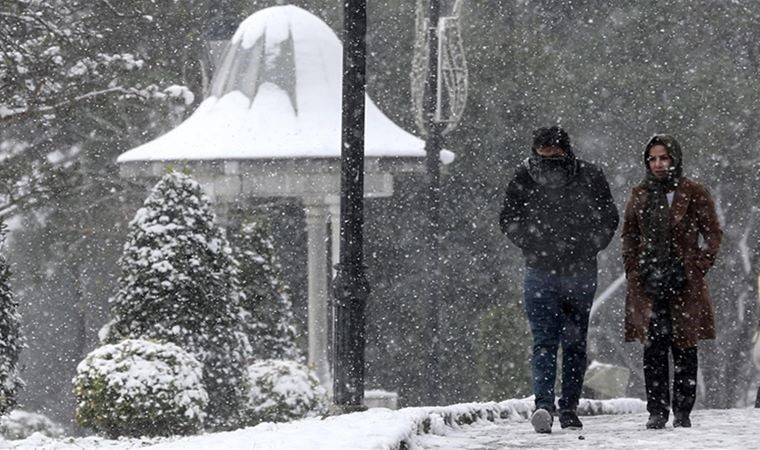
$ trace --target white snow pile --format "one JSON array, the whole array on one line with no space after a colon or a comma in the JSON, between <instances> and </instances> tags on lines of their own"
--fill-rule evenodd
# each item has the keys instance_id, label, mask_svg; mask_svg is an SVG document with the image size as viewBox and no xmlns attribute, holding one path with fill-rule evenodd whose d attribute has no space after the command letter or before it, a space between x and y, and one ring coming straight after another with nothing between
<instances>
[{"instance_id":1,"label":"white snow pile","mask_svg":"<svg viewBox=\"0 0 760 450\"><path fill-rule=\"evenodd\" d=\"M172 85L168 87L162 92L170 97L175 98L181 98L186 106L190 105L195 101L195 97L191 90L185 86L176 85Z\"/></svg>"},{"instance_id":2,"label":"white snow pile","mask_svg":"<svg viewBox=\"0 0 760 450\"><path fill-rule=\"evenodd\" d=\"M309 418L287 423L263 423L256 426L233 431L178 438L136 439L110 440L92 437L75 439L55 440L36 434L25 440L9 442L0 442L0 446L16 449L44 448L49 449L68 449L95 448L124 449L149 448L171 450L223 448L232 449L378 449L415 448L418 435L425 433L445 434L467 423L493 421L499 418L507 421L514 420L521 427L525 426L525 419L533 408L532 398L499 402L470 403L441 407L414 407L394 411L382 408L374 408L367 411L319 419ZM645 410L644 402L637 399L616 399L612 400L581 400L580 411L602 411L608 414L640 413Z\"/></svg>"},{"instance_id":3,"label":"white snow pile","mask_svg":"<svg viewBox=\"0 0 760 450\"><path fill-rule=\"evenodd\" d=\"M0 436L6 439L11 440L25 439L35 433L46 436L50 438L57 438L63 436L64 432L62 427L45 416L40 414L19 410L13 410L7 415L0 418Z\"/></svg>"}]
</instances>

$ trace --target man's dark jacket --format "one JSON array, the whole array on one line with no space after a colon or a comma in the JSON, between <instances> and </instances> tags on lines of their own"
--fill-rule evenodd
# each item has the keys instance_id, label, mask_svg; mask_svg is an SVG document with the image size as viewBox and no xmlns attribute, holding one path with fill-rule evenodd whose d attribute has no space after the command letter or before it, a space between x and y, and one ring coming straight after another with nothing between
<instances>
[{"instance_id":1,"label":"man's dark jacket","mask_svg":"<svg viewBox=\"0 0 760 450\"><path fill-rule=\"evenodd\" d=\"M576 159L576 171L564 187L550 188L540 185L531 177L526 164L521 164L508 186L500 219L501 229L513 243L523 250L527 267L567 275L596 270L596 254L610 243L618 224L619 215L603 172L593 164Z\"/></svg>"}]
</instances>

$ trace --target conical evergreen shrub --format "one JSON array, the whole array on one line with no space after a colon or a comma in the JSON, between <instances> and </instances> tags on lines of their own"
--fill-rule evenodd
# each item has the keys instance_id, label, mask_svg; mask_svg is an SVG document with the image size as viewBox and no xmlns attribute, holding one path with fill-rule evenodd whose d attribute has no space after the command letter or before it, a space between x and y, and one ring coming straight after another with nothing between
<instances>
[{"instance_id":1,"label":"conical evergreen shrub","mask_svg":"<svg viewBox=\"0 0 760 450\"><path fill-rule=\"evenodd\" d=\"M234 247L235 257L239 264L239 276L240 286L243 293L242 306L250 316L246 323L246 332L253 350L253 357L258 360L271 359L280 359L297 360L301 358L295 343L296 336L292 306L290 299L289 288L283 280L282 270L275 254L271 236L266 225L262 221L255 220L245 223L231 238Z\"/></svg>"},{"instance_id":2,"label":"conical evergreen shrub","mask_svg":"<svg viewBox=\"0 0 760 450\"><path fill-rule=\"evenodd\" d=\"M532 392L531 353L532 344L529 326L521 303L511 302L503 305L495 305L481 316L477 349L475 354L477 365L477 382L479 387L481 401L498 401L529 396Z\"/></svg>"},{"instance_id":3,"label":"conical evergreen shrub","mask_svg":"<svg viewBox=\"0 0 760 450\"><path fill-rule=\"evenodd\" d=\"M8 413L16 406L18 391L24 386L19 374L18 361L20 352L24 345L20 330L20 317L18 313L18 305L10 285L10 268L4 256L0 252L0 415ZM5 241L6 229L5 224L0 223L0 251Z\"/></svg>"},{"instance_id":4,"label":"conical evergreen shrub","mask_svg":"<svg viewBox=\"0 0 760 450\"><path fill-rule=\"evenodd\" d=\"M239 412L247 391L246 364L250 359L250 347L243 328L245 314L241 307L236 264L230 247L222 229L215 224L215 216L199 184L186 175L174 172L164 176L154 188L129 225L129 236L119 263L122 270L118 293L110 299L112 319L100 334L105 343L116 343L126 338L139 338L174 343L194 355L203 366L203 381L209 396L207 425L215 429L232 429L240 423Z\"/></svg>"}]
</instances>

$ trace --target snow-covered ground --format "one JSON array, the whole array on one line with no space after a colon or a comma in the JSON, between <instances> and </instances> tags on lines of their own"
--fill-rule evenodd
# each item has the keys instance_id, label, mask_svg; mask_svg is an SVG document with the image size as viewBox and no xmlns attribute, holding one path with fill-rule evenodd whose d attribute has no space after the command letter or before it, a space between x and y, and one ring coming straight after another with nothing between
<instances>
[{"instance_id":1,"label":"snow-covered ground","mask_svg":"<svg viewBox=\"0 0 760 450\"><path fill-rule=\"evenodd\" d=\"M542 435L535 433L527 420L488 422L484 421L450 430L444 435L428 434L418 436L414 442L420 449L458 449L462 450L519 448L524 449L670 449L743 449L760 448L758 433L760 429L760 409L698 410L692 413L693 428L672 428L670 422L665 430L646 430L644 425L648 416L646 413L619 415L606 415L582 418L585 428L581 431L571 431L561 430L556 422L552 434Z\"/></svg>"},{"instance_id":2,"label":"snow-covered ground","mask_svg":"<svg viewBox=\"0 0 760 450\"><path fill-rule=\"evenodd\" d=\"M206 434L181 438L109 440L95 437L50 439L38 433L24 440L0 442L0 448L23 449L127 449L148 448L169 450L190 449L392 449L404 446L413 449L428 449L585 448L664 449L698 448L743 449L760 447L756 432L760 427L760 409L698 410L693 413L693 428L685 429L645 430L646 415L643 402L631 398L605 401L582 401L581 410L601 415L583 416L584 431L563 431L556 425L551 435L539 435L534 432L527 418L532 406L530 400L510 400L498 403L476 403L439 407L406 408L396 411L378 408L359 413L279 424L268 423L232 432Z\"/></svg>"}]
</instances>

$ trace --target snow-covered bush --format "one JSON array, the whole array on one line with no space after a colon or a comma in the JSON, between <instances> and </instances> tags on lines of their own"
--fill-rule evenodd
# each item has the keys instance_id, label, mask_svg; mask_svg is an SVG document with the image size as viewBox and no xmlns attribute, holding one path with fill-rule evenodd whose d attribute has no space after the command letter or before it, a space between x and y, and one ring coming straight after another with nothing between
<instances>
[{"instance_id":1,"label":"snow-covered bush","mask_svg":"<svg viewBox=\"0 0 760 450\"><path fill-rule=\"evenodd\" d=\"M10 286L10 269L4 256L0 253L0 415L5 414L16 406L16 399L18 391L24 385L19 376L18 361L20 352L23 347L23 340L20 333L20 317L18 313L18 306ZM2 250L5 239L5 225L0 222L0 250Z\"/></svg>"},{"instance_id":2,"label":"snow-covered bush","mask_svg":"<svg viewBox=\"0 0 760 450\"><path fill-rule=\"evenodd\" d=\"M239 275L240 287L243 294L241 302L242 306L250 316L245 325L246 332L253 351L253 358L257 360L270 359L285 359L296 360L300 358L295 342L296 331L293 324L294 318L289 293L289 288L283 280L281 267L276 257L272 240L267 227L261 221L248 221L231 238L235 258L239 264Z\"/></svg>"},{"instance_id":3,"label":"snow-covered bush","mask_svg":"<svg viewBox=\"0 0 760 450\"><path fill-rule=\"evenodd\" d=\"M191 354L170 343L165 344L135 339L128 339L116 344L99 347L86 356L77 368L77 374L73 381L77 404L75 418L80 425L104 433L110 437L127 436L160 436L195 433L202 430L208 398L202 382L202 366Z\"/></svg>"},{"instance_id":4,"label":"snow-covered bush","mask_svg":"<svg viewBox=\"0 0 760 450\"><path fill-rule=\"evenodd\" d=\"M237 267L223 230L217 226L208 199L202 192L200 185L184 174L173 172L164 176L156 185L129 225L128 239L119 263L122 270L117 294L110 299L112 318L100 334L106 343L115 343L127 338L141 338L174 343L195 356L203 365L203 381L209 396L207 424L216 429L235 428L239 423L239 415L247 390L245 370L250 358L250 347L243 328L245 314L240 305L240 296L236 275Z\"/></svg>"},{"instance_id":5,"label":"snow-covered bush","mask_svg":"<svg viewBox=\"0 0 760 450\"><path fill-rule=\"evenodd\" d=\"M272 359L257 362L249 366L248 371L251 387L247 407L246 416L248 424L252 425L263 422L282 422L325 413L327 405L326 393L313 372L307 366L293 361Z\"/></svg>"},{"instance_id":6,"label":"snow-covered bush","mask_svg":"<svg viewBox=\"0 0 760 450\"><path fill-rule=\"evenodd\" d=\"M40 433L45 436L52 438L58 438L64 435L64 431L63 427L42 414L28 412L21 410L14 410L0 419L0 436L5 439L10 440L16 440L25 439L35 433Z\"/></svg>"}]
</instances>

